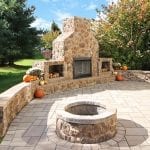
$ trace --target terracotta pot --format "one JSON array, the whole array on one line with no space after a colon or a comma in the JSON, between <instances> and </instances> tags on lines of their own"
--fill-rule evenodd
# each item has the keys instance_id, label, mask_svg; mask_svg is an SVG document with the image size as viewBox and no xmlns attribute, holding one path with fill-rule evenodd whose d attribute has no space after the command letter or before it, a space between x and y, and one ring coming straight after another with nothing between
<instances>
[{"instance_id":1,"label":"terracotta pot","mask_svg":"<svg viewBox=\"0 0 150 150\"><path fill-rule=\"evenodd\" d=\"M116 80L119 81L123 81L123 76L118 74L117 76L116 74Z\"/></svg>"}]
</instances>

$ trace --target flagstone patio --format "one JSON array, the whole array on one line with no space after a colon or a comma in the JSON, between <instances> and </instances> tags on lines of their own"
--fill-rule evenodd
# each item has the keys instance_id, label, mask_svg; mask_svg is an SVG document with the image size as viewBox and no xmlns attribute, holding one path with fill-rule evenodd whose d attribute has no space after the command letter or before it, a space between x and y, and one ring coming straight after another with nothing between
<instances>
[{"instance_id":1,"label":"flagstone patio","mask_svg":"<svg viewBox=\"0 0 150 150\"><path fill-rule=\"evenodd\" d=\"M5 137L0 145L0 150L70 150L110 150L150 150L150 84L145 82L127 81L121 82L115 82L103 84L96 84L98 85L83 88L61 92L45 96L43 99L35 99L22 109L22 110L13 121L10 126ZM66 102L75 101L77 100L88 100L101 102L101 103L112 107L117 108L117 112L118 120L117 128L118 132L114 138L105 142L94 144L83 144L71 143L61 139L56 136L55 132L56 114L56 110L62 109L62 107Z\"/></svg>"}]
</instances>

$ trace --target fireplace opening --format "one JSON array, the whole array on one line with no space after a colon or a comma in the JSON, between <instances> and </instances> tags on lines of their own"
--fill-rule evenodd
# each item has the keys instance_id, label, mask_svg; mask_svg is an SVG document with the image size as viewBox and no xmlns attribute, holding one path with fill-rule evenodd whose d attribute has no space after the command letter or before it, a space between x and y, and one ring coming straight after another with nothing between
<instances>
[{"instance_id":1,"label":"fireplace opening","mask_svg":"<svg viewBox=\"0 0 150 150\"><path fill-rule=\"evenodd\" d=\"M53 66L49 66L49 78L52 78L63 77L63 65L51 65Z\"/></svg>"},{"instance_id":2,"label":"fireplace opening","mask_svg":"<svg viewBox=\"0 0 150 150\"><path fill-rule=\"evenodd\" d=\"M92 69L91 62L91 58L74 58L73 65L73 77L74 79L88 77L92 76Z\"/></svg>"},{"instance_id":3,"label":"fireplace opening","mask_svg":"<svg viewBox=\"0 0 150 150\"><path fill-rule=\"evenodd\" d=\"M105 62L106 61L102 62L102 67L101 68L102 72L105 72L110 71L110 62L107 61Z\"/></svg>"}]
</instances>

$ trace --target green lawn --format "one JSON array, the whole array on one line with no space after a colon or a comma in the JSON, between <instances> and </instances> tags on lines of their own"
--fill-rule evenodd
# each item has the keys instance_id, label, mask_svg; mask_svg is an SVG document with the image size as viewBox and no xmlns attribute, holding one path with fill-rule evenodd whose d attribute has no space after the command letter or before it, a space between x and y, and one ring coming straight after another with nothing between
<instances>
[{"instance_id":1,"label":"green lawn","mask_svg":"<svg viewBox=\"0 0 150 150\"><path fill-rule=\"evenodd\" d=\"M23 76L28 68L30 68L35 61L39 61L39 58L38 60L34 59L22 59L24 60L20 60L14 63L16 64L14 66L10 66L0 67L0 83L1 81L0 89L0 93L6 90L16 84L22 82L22 80ZM42 60L41 58L40 60Z\"/></svg>"},{"instance_id":2,"label":"green lawn","mask_svg":"<svg viewBox=\"0 0 150 150\"><path fill-rule=\"evenodd\" d=\"M43 59L23 59L21 60L20 60L14 63L17 65L26 66L27 66L31 67L34 62L36 61L45 60Z\"/></svg>"}]
</instances>

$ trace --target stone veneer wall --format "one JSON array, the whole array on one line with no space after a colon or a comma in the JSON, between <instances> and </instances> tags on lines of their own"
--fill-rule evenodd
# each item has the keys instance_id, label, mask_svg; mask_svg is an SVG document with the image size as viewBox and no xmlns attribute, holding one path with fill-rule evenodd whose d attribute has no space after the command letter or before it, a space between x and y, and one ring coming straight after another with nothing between
<instances>
[{"instance_id":1,"label":"stone veneer wall","mask_svg":"<svg viewBox=\"0 0 150 150\"><path fill-rule=\"evenodd\" d=\"M91 144L103 142L110 139L114 137L117 131L116 130L116 125L117 119L116 114L115 114L111 116L101 120L99 123L95 124L84 124L72 123L62 120L64 119L57 118L56 123L56 132L59 137L70 142L77 143L87 144Z\"/></svg>"},{"instance_id":2,"label":"stone veneer wall","mask_svg":"<svg viewBox=\"0 0 150 150\"><path fill-rule=\"evenodd\" d=\"M53 52L52 59L56 61L60 60L64 61L64 77L67 79L72 79L73 77L73 59L76 58L86 57L90 57L92 61L92 76L97 76L98 74L97 66L98 62L98 43L90 28L90 22L86 19L81 18L77 17L73 17L73 18L66 19L64 22L63 31L63 33L54 40L53 45Z\"/></svg>"},{"instance_id":3,"label":"stone veneer wall","mask_svg":"<svg viewBox=\"0 0 150 150\"><path fill-rule=\"evenodd\" d=\"M75 143L75 142L84 144L87 143L87 144L98 143L105 141L114 137L116 133L117 117L117 110L113 108L108 108L100 103L93 101L83 100L85 101L80 101L70 102L63 106L61 110L56 111L56 134L61 138L68 141Z\"/></svg>"},{"instance_id":4,"label":"stone veneer wall","mask_svg":"<svg viewBox=\"0 0 150 150\"><path fill-rule=\"evenodd\" d=\"M107 72L103 73L100 77L94 77L84 78L75 80L71 79L73 80L64 80L64 78L56 78L49 80L48 84L46 84L41 87L45 92L47 94L49 94L62 91L73 89L82 88L80 87L85 87L97 84L105 83L110 82L115 80L115 76L110 73L111 72Z\"/></svg>"},{"instance_id":5,"label":"stone veneer wall","mask_svg":"<svg viewBox=\"0 0 150 150\"><path fill-rule=\"evenodd\" d=\"M9 89L1 94L0 95L0 114L3 116L0 116L1 117L0 124L0 137L4 136L11 122L16 116L19 111L28 103L33 99L35 89L37 85L37 81L35 81L31 83L21 83Z\"/></svg>"}]
</instances>

